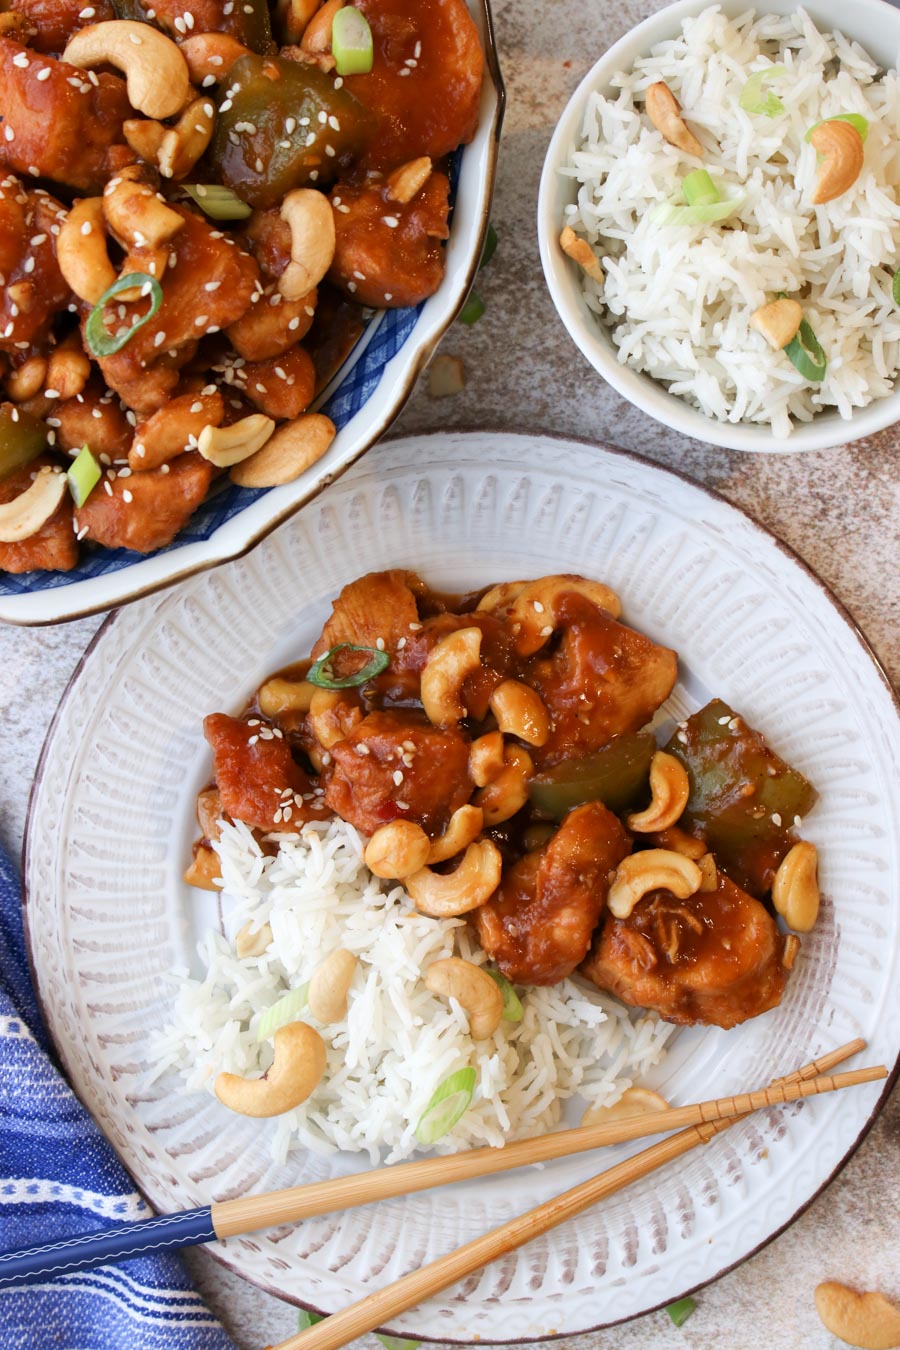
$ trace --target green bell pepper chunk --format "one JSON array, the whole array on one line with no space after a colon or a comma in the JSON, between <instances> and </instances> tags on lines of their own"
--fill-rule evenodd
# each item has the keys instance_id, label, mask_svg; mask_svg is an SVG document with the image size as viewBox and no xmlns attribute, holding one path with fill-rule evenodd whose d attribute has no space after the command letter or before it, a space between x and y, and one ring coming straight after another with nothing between
<instances>
[{"instance_id":1,"label":"green bell pepper chunk","mask_svg":"<svg viewBox=\"0 0 900 1350\"><path fill-rule=\"evenodd\" d=\"M692 716L677 731L665 749L684 764L690 781L690 795L681 826L704 835L722 871L751 894L761 898L770 890L778 865L796 840L795 826L815 803L819 794L803 775L780 759L768 746L760 733L754 730L723 701L716 698Z\"/></svg>"},{"instance_id":2,"label":"green bell pepper chunk","mask_svg":"<svg viewBox=\"0 0 900 1350\"><path fill-rule=\"evenodd\" d=\"M8 478L39 456L48 447L47 428L40 420L8 403L2 403L0 407L0 480Z\"/></svg>"},{"instance_id":3,"label":"green bell pepper chunk","mask_svg":"<svg viewBox=\"0 0 900 1350\"><path fill-rule=\"evenodd\" d=\"M373 117L345 88L336 89L331 78L315 67L283 59L245 55L231 67L209 154L217 178L253 207L263 209L274 206L292 189L310 184L320 187L333 181L358 156L375 132Z\"/></svg>"},{"instance_id":4,"label":"green bell pepper chunk","mask_svg":"<svg viewBox=\"0 0 900 1350\"><path fill-rule=\"evenodd\" d=\"M531 804L542 816L561 821L570 810L588 801L600 800L610 811L619 813L635 805L647 788L651 759L657 748L654 735L645 732L616 736L598 752L564 761L550 769L533 777L528 785Z\"/></svg>"}]
</instances>

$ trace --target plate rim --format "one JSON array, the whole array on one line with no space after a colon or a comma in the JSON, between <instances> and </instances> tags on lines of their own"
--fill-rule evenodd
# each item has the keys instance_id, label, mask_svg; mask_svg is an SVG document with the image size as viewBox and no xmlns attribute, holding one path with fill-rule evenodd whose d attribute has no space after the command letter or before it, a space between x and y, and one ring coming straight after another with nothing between
<instances>
[{"instance_id":1,"label":"plate rim","mask_svg":"<svg viewBox=\"0 0 900 1350\"><path fill-rule=\"evenodd\" d=\"M598 450L676 479L736 513L771 542L815 584L855 638L879 678L900 722L900 692L889 676L879 654L849 608L810 564L773 530L763 524L746 508L729 500L721 491L697 480L680 468L660 463L634 451L598 439L488 423L478 427L454 429L454 435L467 439L505 437L523 442L536 440L576 445L589 450ZM830 1173L784 1222L737 1259L722 1266L704 1280L667 1299L625 1317L602 1321L585 1328L499 1340L482 1334L476 1340L446 1336L416 1335L422 1343L461 1346L535 1344L590 1334L636 1320L666 1308L670 1303L711 1285L758 1254L793 1225L829 1187L855 1155L873 1127L900 1077L900 1049L865 1123ZM89 658L122 614L124 605L112 610L94 633L79 658L57 704L45 734L28 797L21 853L22 895L21 907L26 954L36 1002L53 1049L65 1073L67 1085L94 1118L89 1106L82 1099L71 1079L67 1056L55 1037L37 978L29 916L28 874L35 806L57 726L75 692ZM329 1313L268 1283L242 1274L233 1260L208 1245L207 1251L214 1259L258 1289L298 1308L325 1316ZM446 438L445 431L427 431L387 437L384 443L397 447L408 441L435 443ZM113 1144L107 1139L138 1193L155 1213L154 1207ZM409 1329L384 1326L378 1330L409 1339Z\"/></svg>"}]
</instances>

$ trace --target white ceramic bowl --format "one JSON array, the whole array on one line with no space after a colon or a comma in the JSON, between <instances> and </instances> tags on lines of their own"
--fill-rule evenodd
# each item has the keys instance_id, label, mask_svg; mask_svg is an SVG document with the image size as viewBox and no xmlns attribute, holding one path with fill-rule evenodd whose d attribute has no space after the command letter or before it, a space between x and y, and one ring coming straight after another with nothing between
<instances>
[{"instance_id":1,"label":"white ceramic bowl","mask_svg":"<svg viewBox=\"0 0 900 1350\"><path fill-rule=\"evenodd\" d=\"M696 16L709 7L708 0L680 0L645 19L605 52L588 73L566 106L548 148L539 190L538 227L542 264L550 292L563 324L585 357L612 387L637 407L670 428L706 443L752 452L788 453L829 448L872 434L900 420L900 381L891 395L854 412L851 420L843 419L836 411L819 413L811 423L797 424L788 441L775 437L768 426L746 423L733 424L712 419L673 394L660 382L619 362L610 334L585 305L576 269L557 247L565 205L576 201L577 183L558 172L570 159L579 138L586 105L592 91L611 92L611 79L618 71L628 71L658 43L678 36L684 18ZM805 0L804 7L819 28L836 29L860 43L884 70L900 64L900 12L884 0ZM784 14L797 10L796 0L762 0L754 6L758 12ZM748 11L746 0L718 0L724 14L733 17Z\"/></svg>"}]
</instances>

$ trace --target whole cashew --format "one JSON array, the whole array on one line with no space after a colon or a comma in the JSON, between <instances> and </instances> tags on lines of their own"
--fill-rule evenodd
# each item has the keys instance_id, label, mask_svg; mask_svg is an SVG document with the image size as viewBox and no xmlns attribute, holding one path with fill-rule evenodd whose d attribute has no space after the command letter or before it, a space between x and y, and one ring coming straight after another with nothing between
<instances>
[{"instance_id":1,"label":"whole cashew","mask_svg":"<svg viewBox=\"0 0 900 1350\"><path fill-rule=\"evenodd\" d=\"M470 627L453 631L438 641L429 654L421 673L420 696L426 715L433 724L439 726L452 725L466 716L466 709L461 697L462 684L468 675L479 669L482 633L480 628Z\"/></svg>"},{"instance_id":2,"label":"whole cashew","mask_svg":"<svg viewBox=\"0 0 900 1350\"><path fill-rule=\"evenodd\" d=\"M308 727L321 748L327 750L348 736L353 726L362 721L362 710L351 691L331 690L315 688L311 697L308 718Z\"/></svg>"},{"instance_id":3,"label":"whole cashew","mask_svg":"<svg viewBox=\"0 0 900 1350\"><path fill-rule=\"evenodd\" d=\"M464 850L477 839L483 827L483 811L477 806L470 803L460 807L453 813L443 834L431 842L429 852L426 860L429 866L448 860Z\"/></svg>"},{"instance_id":4,"label":"whole cashew","mask_svg":"<svg viewBox=\"0 0 900 1350\"><path fill-rule=\"evenodd\" d=\"M703 873L695 862L681 854L659 849L651 849L629 855L619 864L607 898L609 910L615 918L626 919L643 896L654 890L667 890L680 899L685 899L699 891L703 878Z\"/></svg>"},{"instance_id":5,"label":"whole cashew","mask_svg":"<svg viewBox=\"0 0 900 1350\"><path fill-rule=\"evenodd\" d=\"M846 1343L867 1350L891 1350L900 1345L900 1309L879 1292L867 1291L860 1293L836 1281L826 1281L819 1284L815 1291L815 1305L820 1318L827 1330Z\"/></svg>"},{"instance_id":6,"label":"whole cashew","mask_svg":"<svg viewBox=\"0 0 900 1350\"><path fill-rule=\"evenodd\" d=\"M508 581L499 583L488 590L482 597L477 606L477 611L487 612L501 619L506 619L514 602L529 583L524 581Z\"/></svg>"},{"instance_id":7,"label":"whole cashew","mask_svg":"<svg viewBox=\"0 0 900 1350\"><path fill-rule=\"evenodd\" d=\"M645 105L648 117L654 126L670 144L695 157L702 158L704 151L698 140L689 129L681 116L680 104L666 84L660 81L652 84L647 88Z\"/></svg>"},{"instance_id":8,"label":"whole cashew","mask_svg":"<svg viewBox=\"0 0 900 1350\"><path fill-rule=\"evenodd\" d=\"M460 958L452 957L433 962L428 968L425 977L425 986L431 993L448 998L454 998L467 1013L470 1033L473 1039L485 1039L493 1035L501 1021L503 1009L503 995L498 985L481 967Z\"/></svg>"},{"instance_id":9,"label":"whole cashew","mask_svg":"<svg viewBox=\"0 0 900 1350\"><path fill-rule=\"evenodd\" d=\"M489 706L502 733L515 736L531 745L540 746L545 745L550 733L550 718L547 708L536 691L521 681L510 679L501 682L491 694Z\"/></svg>"},{"instance_id":10,"label":"whole cashew","mask_svg":"<svg viewBox=\"0 0 900 1350\"><path fill-rule=\"evenodd\" d=\"M44 387L47 368L47 359L39 355L30 356L22 365L6 375L5 387L8 398L14 402L25 402L35 397Z\"/></svg>"},{"instance_id":11,"label":"whole cashew","mask_svg":"<svg viewBox=\"0 0 900 1350\"><path fill-rule=\"evenodd\" d=\"M91 371L91 361L82 348L79 336L75 333L65 338L50 354L47 364L45 387L45 394L49 397L56 397L62 400L77 398L83 391L90 377Z\"/></svg>"},{"instance_id":12,"label":"whole cashew","mask_svg":"<svg viewBox=\"0 0 900 1350\"><path fill-rule=\"evenodd\" d=\"M549 639L555 627L555 608L562 594L573 593L583 596L618 620L621 613L621 603L613 591L603 584L574 575L563 574L545 577L527 584L509 607L508 622L515 636L516 651L523 656L535 654Z\"/></svg>"},{"instance_id":13,"label":"whole cashew","mask_svg":"<svg viewBox=\"0 0 900 1350\"><path fill-rule=\"evenodd\" d=\"M403 879L419 871L430 861L431 845L426 832L415 822L397 819L381 826L374 832L365 848L364 857L367 866L376 876L387 879Z\"/></svg>"},{"instance_id":14,"label":"whole cashew","mask_svg":"<svg viewBox=\"0 0 900 1350\"><path fill-rule=\"evenodd\" d=\"M670 828L675 824L684 812L690 793L690 786L687 773L681 762L675 757L662 751L656 751L652 757L650 771L651 803L644 811L629 815L626 822L630 830L641 833L648 833Z\"/></svg>"},{"instance_id":15,"label":"whole cashew","mask_svg":"<svg viewBox=\"0 0 900 1350\"><path fill-rule=\"evenodd\" d=\"M406 889L420 912L434 918L453 917L469 912L484 903L499 886L502 866L502 856L491 840L469 844L459 866L450 874L438 874L426 866L406 879Z\"/></svg>"},{"instance_id":16,"label":"whole cashew","mask_svg":"<svg viewBox=\"0 0 900 1350\"><path fill-rule=\"evenodd\" d=\"M75 294L90 305L95 305L116 280L116 272L108 256L102 197L94 197L76 201L62 223L57 240L57 260L64 279Z\"/></svg>"},{"instance_id":17,"label":"whole cashew","mask_svg":"<svg viewBox=\"0 0 900 1350\"><path fill-rule=\"evenodd\" d=\"M253 414L227 427L205 426L198 438L198 448L201 455L210 462L219 467L229 467L252 455L261 448L273 433L275 424L273 420L260 414Z\"/></svg>"},{"instance_id":18,"label":"whole cashew","mask_svg":"<svg viewBox=\"0 0 900 1350\"><path fill-rule=\"evenodd\" d=\"M0 543L18 543L35 535L55 512L66 494L67 482L66 475L49 466L39 470L29 488L9 502L0 506Z\"/></svg>"},{"instance_id":19,"label":"whole cashew","mask_svg":"<svg viewBox=\"0 0 900 1350\"><path fill-rule=\"evenodd\" d=\"M112 20L88 26L73 35L63 52L62 60L83 70L96 66L111 65L125 74L128 98L133 108L151 118L166 119L178 113L189 99L191 90L187 63L175 43L161 32L148 24L127 20Z\"/></svg>"},{"instance_id":20,"label":"whole cashew","mask_svg":"<svg viewBox=\"0 0 900 1350\"><path fill-rule=\"evenodd\" d=\"M231 1073L219 1073L214 1084L215 1093L222 1104L237 1113L257 1118L266 1118L279 1115L299 1105L309 1097L323 1077L326 1065L326 1047L321 1035L304 1022L292 1022L274 1032L275 1059L267 1074L259 1079L247 1079Z\"/></svg>"},{"instance_id":21,"label":"whole cashew","mask_svg":"<svg viewBox=\"0 0 900 1350\"><path fill-rule=\"evenodd\" d=\"M317 688L307 681L288 680L282 677L273 677L265 682L257 692L257 701L261 710L266 717L275 718L291 713L307 713L310 709L312 700Z\"/></svg>"},{"instance_id":22,"label":"whole cashew","mask_svg":"<svg viewBox=\"0 0 900 1350\"><path fill-rule=\"evenodd\" d=\"M282 202L280 214L291 230L291 260L279 280L278 289L285 299L295 302L319 284L330 267L334 257L336 240L333 209L329 200L323 193L312 189L300 188L287 193Z\"/></svg>"},{"instance_id":23,"label":"whole cashew","mask_svg":"<svg viewBox=\"0 0 900 1350\"><path fill-rule=\"evenodd\" d=\"M814 845L802 840L791 848L778 867L772 889L772 900L775 908L790 928L797 932L810 932L815 925L820 907L820 895L817 877L818 854Z\"/></svg>"},{"instance_id":24,"label":"whole cashew","mask_svg":"<svg viewBox=\"0 0 900 1350\"><path fill-rule=\"evenodd\" d=\"M499 730L487 733L471 742L469 749L469 759L468 766L469 774L476 786L483 787L492 782L501 774L506 766L505 753L505 746L502 734Z\"/></svg>"},{"instance_id":25,"label":"whole cashew","mask_svg":"<svg viewBox=\"0 0 900 1350\"><path fill-rule=\"evenodd\" d=\"M864 148L861 136L853 125L840 119L830 119L822 122L813 129L809 137L810 143L823 158L819 166L816 187L812 200L815 205L824 204L842 195L856 182L864 164Z\"/></svg>"},{"instance_id":26,"label":"whole cashew","mask_svg":"<svg viewBox=\"0 0 900 1350\"><path fill-rule=\"evenodd\" d=\"M659 1094L647 1088L636 1086L625 1090L619 1100L612 1105L587 1107L579 1123L583 1126L606 1124L616 1120L629 1118L648 1112L669 1110L669 1103Z\"/></svg>"},{"instance_id":27,"label":"whole cashew","mask_svg":"<svg viewBox=\"0 0 900 1350\"><path fill-rule=\"evenodd\" d=\"M488 785L478 791L473 798L474 804L482 809L485 826L490 828L509 819L518 812L528 799L528 782L533 775L534 767L530 755L521 747L509 743L504 750L505 767Z\"/></svg>"},{"instance_id":28,"label":"whole cashew","mask_svg":"<svg viewBox=\"0 0 900 1350\"><path fill-rule=\"evenodd\" d=\"M348 1004L347 996L358 962L357 957L345 949L336 949L327 956L316 969L310 981L307 1000L310 1013L323 1025L340 1021L346 1016Z\"/></svg>"}]
</instances>

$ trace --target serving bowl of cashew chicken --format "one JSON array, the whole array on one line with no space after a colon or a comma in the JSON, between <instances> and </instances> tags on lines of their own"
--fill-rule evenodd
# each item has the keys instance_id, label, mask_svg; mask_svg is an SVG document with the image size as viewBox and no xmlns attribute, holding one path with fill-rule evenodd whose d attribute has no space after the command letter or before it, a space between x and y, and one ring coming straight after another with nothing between
<instances>
[{"instance_id":1,"label":"serving bowl of cashew chicken","mask_svg":"<svg viewBox=\"0 0 900 1350\"><path fill-rule=\"evenodd\" d=\"M631 1006L653 1010L667 1022L732 1028L779 1005L798 952L799 937L815 926L819 904L816 848L798 837L797 828L818 797L814 788L726 703L716 698L678 724L659 712L676 685L677 654L620 621L620 599L601 582L570 574L507 582L462 597L435 593L413 572L396 570L367 574L343 588L309 658L267 677L240 716L213 712L204 723L213 758L213 779L197 802L201 831L185 880L213 890L220 884L220 859L212 846L223 818L246 823L260 839L338 815L366 837L365 860L374 875L402 883L418 912L437 919L466 915L488 960L515 986L553 985L576 972Z\"/></svg>"},{"instance_id":2,"label":"serving bowl of cashew chicken","mask_svg":"<svg viewBox=\"0 0 900 1350\"><path fill-rule=\"evenodd\" d=\"M89 8L73 1L13 0L0 15L0 597L3 617L28 622L64 617L125 599L243 550L368 448L399 410L418 372L462 302L479 259L487 223L501 95L484 15L474 20L463 0L432 0L411 8L397 0L362 0L355 6L300 0L235 4L228 0L99 0Z\"/></svg>"}]
</instances>

